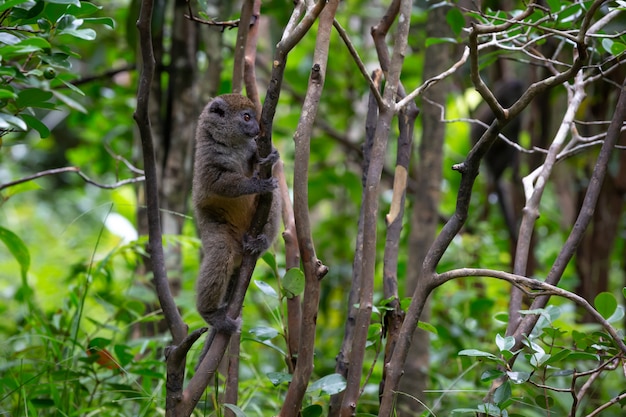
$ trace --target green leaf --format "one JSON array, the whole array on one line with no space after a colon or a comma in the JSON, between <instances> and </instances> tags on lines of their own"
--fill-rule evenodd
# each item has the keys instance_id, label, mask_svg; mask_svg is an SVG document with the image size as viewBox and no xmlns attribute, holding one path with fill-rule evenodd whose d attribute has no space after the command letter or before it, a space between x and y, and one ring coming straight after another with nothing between
<instances>
[{"instance_id":1,"label":"green leaf","mask_svg":"<svg viewBox=\"0 0 626 417\"><path fill-rule=\"evenodd\" d=\"M257 326L259 327L252 328L249 332L255 336L259 339L264 340L268 340L272 339L278 335L280 333L275 329L270 327L264 326Z\"/></svg>"},{"instance_id":2,"label":"green leaf","mask_svg":"<svg viewBox=\"0 0 626 417\"><path fill-rule=\"evenodd\" d=\"M581 360L579 361L584 361L588 360L590 361L597 362L600 360L600 356L596 354L592 353L582 352L573 352L569 355L568 359L576 361Z\"/></svg>"},{"instance_id":3,"label":"green leaf","mask_svg":"<svg viewBox=\"0 0 626 417\"><path fill-rule=\"evenodd\" d=\"M25 3L30 0L8 0L0 4L0 12L2 12L20 4L21 4Z\"/></svg>"},{"instance_id":4,"label":"green leaf","mask_svg":"<svg viewBox=\"0 0 626 417\"><path fill-rule=\"evenodd\" d=\"M257 287L258 288L266 295L274 298L278 298L278 295L274 288L270 286L270 285L263 281L257 280L253 281Z\"/></svg>"},{"instance_id":5,"label":"green leaf","mask_svg":"<svg viewBox=\"0 0 626 417\"><path fill-rule=\"evenodd\" d=\"M14 130L16 129L20 131L26 131L27 127L26 123L20 118L16 116L11 115L4 113L0 113L0 129L9 130Z\"/></svg>"},{"instance_id":6,"label":"green leaf","mask_svg":"<svg viewBox=\"0 0 626 417\"><path fill-rule=\"evenodd\" d=\"M56 98L57 98L70 108L81 112L86 114L88 112L87 111L81 104L67 96L55 90L52 92Z\"/></svg>"},{"instance_id":7,"label":"green leaf","mask_svg":"<svg viewBox=\"0 0 626 417\"><path fill-rule=\"evenodd\" d=\"M346 387L346 380L342 375L335 373L328 375L323 377L309 385L306 392L313 392L321 390L322 394L333 395L342 392Z\"/></svg>"},{"instance_id":8,"label":"green leaf","mask_svg":"<svg viewBox=\"0 0 626 417\"><path fill-rule=\"evenodd\" d=\"M451 8L446 15L446 20L456 36L459 36L462 30L465 25L465 19L461 11L456 8Z\"/></svg>"},{"instance_id":9,"label":"green leaf","mask_svg":"<svg viewBox=\"0 0 626 417\"><path fill-rule=\"evenodd\" d=\"M559 11L561 7L561 1L559 0L547 0L547 3L549 7L551 12L554 13Z\"/></svg>"},{"instance_id":10,"label":"green leaf","mask_svg":"<svg viewBox=\"0 0 626 417\"><path fill-rule=\"evenodd\" d=\"M508 316L509 318L508 312L498 312L500 313L496 313L493 317L494 319L503 323L508 323Z\"/></svg>"},{"instance_id":11,"label":"green leaf","mask_svg":"<svg viewBox=\"0 0 626 417\"><path fill-rule=\"evenodd\" d=\"M66 5L74 5L78 7L80 7L80 0L45 0L49 3L59 4Z\"/></svg>"},{"instance_id":12,"label":"green leaf","mask_svg":"<svg viewBox=\"0 0 626 417\"><path fill-rule=\"evenodd\" d=\"M29 88L23 90L19 92L16 100L16 104L19 108L32 107L49 107L45 105L51 103L47 103L53 96L52 92L44 90L37 88Z\"/></svg>"},{"instance_id":13,"label":"green leaf","mask_svg":"<svg viewBox=\"0 0 626 417\"><path fill-rule=\"evenodd\" d=\"M35 117L27 114L21 114L21 118L25 121L29 128L36 130L39 134L41 138L46 138L50 136L50 131L47 126Z\"/></svg>"},{"instance_id":14,"label":"green leaf","mask_svg":"<svg viewBox=\"0 0 626 417\"><path fill-rule=\"evenodd\" d=\"M88 29L66 29L62 31L60 31L60 34L63 34L72 36L80 39L87 40L91 41L96 39L96 32L92 29L86 28Z\"/></svg>"},{"instance_id":15,"label":"green leaf","mask_svg":"<svg viewBox=\"0 0 626 417\"><path fill-rule=\"evenodd\" d=\"M5 200L17 194L24 192L42 189L36 182L32 181L28 181L26 182L20 183L12 186L6 189L3 193L3 197Z\"/></svg>"},{"instance_id":16,"label":"green leaf","mask_svg":"<svg viewBox=\"0 0 626 417\"><path fill-rule=\"evenodd\" d=\"M94 4L87 1L83 1L77 5L79 7L72 5L67 10L67 14L70 14L76 17L87 16L95 13L102 9L102 7Z\"/></svg>"},{"instance_id":17,"label":"green leaf","mask_svg":"<svg viewBox=\"0 0 626 417\"><path fill-rule=\"evenodd\" d=\"M547 365L558 366L561 361L563 361L570 355L571 351L568 349L562 349L552 353L550 358L544 363Z\"/></svg>"},{"instance_id":18,"label":"green leaf","mask_svg":"<svg viewBox=\"0 0 626 417\"><path fill-rule=\"evenodd\" d=\"M496 337L496 344L498 347L500 351L510 351L510 350L515 344L515 339L513 336L509 336L503 337L499 334L497 334Z\"/></svg>"},{"instance_id":19,"label":"green leaf","mask_svg":"<svg viewBox=\"0 0 626 417\"><path fill-rule=\"evenodd\" d=\"M438 44L445 43L451 43L455 44L458 43L456 39L447 37L428 37L425 42L425 46L427 47Z\"/></svg>"},{"instance_id":20,"label":"green leaf","mask_svg":"<svg viewBox=\"0 0 626 417\"><path fill-rule=\"evenodd\" d=\"M613 294L606 292L602 292L595 297L594 301L594 305L597 311L606 319L612 316L616 310L618 305L617 301Z\"/></svg>"},{"instance_id":21,"label":"green leaf","mask_svg":"<svg viewBox=\"0 0 626 417\"><path fill-rule=\"evenodd\" d=\"M498 361L501 359L498 357L488 352L481 351L476 349L466 349L461 351L457 354L460 356L483 357Z\"/></svg>"},{"instance_id":22,"label":"green leaf","mask_svg":"<svg viewBox=\"0 0 626 417\"><path fill-rule=\"evenodd\" d=\"M529 372L517 372L509 371L511 372L506 372L507 375L513 383L518 384L524 383L525 382L529 380L531 375Z\"/></svg>"},{"instance_id":23,"label":"green leaf","mask_svg":"<svg viewBox=\"0 0 626 417\"><path fill-rule=\"evenodd\" d=\"M115 22L112 18L108 17L101 17L97 18L86 18L84 19L85 23L95 24L99 24L107 26L114 30L115 26Z\"/></svg>"},{"instance_id":24,"label":"green leaf","mask_svg":"<svg viewBox=\"0 0 626 417\"><path fill-rule=\"evenodd\" d=\"M309 406L308 406L303 409L302 410L302 417L318 417L322 416L323 413L323 409L321 405L317 404L313 404Z\"/></svg>"},{"instance_id":25,"label":"green leaf","mask_svg":"<svg viewBox=\"0 0 626 417\"><path fill-rule=\"evenodd\" d=\"M266 375L270 381L274 386L278 386L282 383L288 383L292 381L292 375L288 373L280 372L270 372L266 374Z\"/></svg>"},{"instance_id":26,"label":"green leaf","mask_svg":"<svg viewBox=\"0 0 626 417\"><path fill-rule=\"evenodd\" d=\"M429 332L435 335L438 335L438 331L436 327L429 323L421 321L419 321L418 324L418 328Z\"/></svg>"},{"instance_id":27,"label":"green leaf","mask_svg":"<svg viewBox=\"0 0 626 417\"><path fill-rule=\"evenodd\" d=\"M496 379L500 377L504 374L504 372L496 369L491 369L486 371L481 374L480 378L481 382L488 382Z\"/></svg>"},{"instance_id":28,"label":"green leaf","mask_svg":"<svg viewBox=\"0 0 626 417\"><path fill-rule=\"evenodd\" d=\"M266 251L261 257L262 260L269 266L272 271L275 271L277 268L277 264L275 256L271 251Z\"/></svg>"},{"instance_id":29,"label":"green leaf","mask_svg":"<svg viewBox=\"0 0 626 417\"><path fill-rule=\"evenodd\" d=\"M114 351L119 363L123 368L133 361L134 357L133 353L130 352L131 348L126 345L119 344L114 346Z\"/></svg>"},{"instance_id":30,"label":"green leaf","mask_svg":"<svg viewBox=\"0 0 626 417\"><path fill-rule=\"evenodd\" d=\"M497 404L501 404L511 398L512 393L511 389L511 385L509 381L506 381L495 390L494 394L494 398L493 398L496 403Z\"/></svg>"},{"instance_id":31,"label":"green leaf","mask_svg":"<svg viewBox=\"0 0 626 417\"><path fill-rule=\"evenodd\" d=\"M3 99L13 99L17 97L17 95L12 91L8 89L4 88L0 88L0 100ZM4 75L2 74L0 74L0 75Z\"/></svg>"},{"instance_id":32,"label":"green leaf","mask_svg":"<svg viewBox=\"0 0 626 417\"><path fill-rule=\"evenodd\" d=\"M17 235L11 231L0 226L0 239L7 247L20 266L22 279L24 283L26 282L27 274L30 264L30 255L27 247L18 235Z\"/></svg>"},{"instance_id":33,"label":"green leaf","mask_svg":"<svg viewBox=\"0 0 626 417\"><path fill-rule=\"evenodd\" d=\"M235 405L226 403L225 405L224 403L224 407L229 409L230 410L234 413L236 417L246 417L246 414L243 412L244 411Z\"/></svg>"},{"instance_id":34,"label":"green leaf","mask_svg":"<svg viewBox=\"0 0 626 417\"><path fill-rule=\"evenodd\" d=\"M299 295L303 293L305 285L305 278L303 272L298 268L290 268L286 273L281 282L282 287L283 291L288 298L292 298Z\"/></svg>"},{"instance_id":35,"label":"green leaf","mask_svg":"<svg viewBox=\"0 0 626 417\"><path fill-rule=\"evenodd\" d=\"M14 45L20 42L20 38L12 34L8 33L0 33L0 42L6 45Z\"/></svg>"}]
</instances>

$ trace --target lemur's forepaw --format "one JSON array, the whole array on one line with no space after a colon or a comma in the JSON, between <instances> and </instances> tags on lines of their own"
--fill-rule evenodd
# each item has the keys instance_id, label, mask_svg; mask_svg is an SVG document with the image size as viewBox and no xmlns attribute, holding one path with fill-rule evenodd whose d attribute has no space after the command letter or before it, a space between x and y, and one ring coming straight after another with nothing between
<instances>
[{"instance_id":1,"label":"lemur's forepaw","mask_svg":"<svg viewBox=\"0 0 626 417\"><path fill-rule=\"evenodd\" d=\"M243 240L243 246L245 251L254 255L259 255L263 252L268 249L271 244L268 238L265 234L261 234L255 237L253 237L246 233Z\"/></svg>"},{"instance_id":2,"label":"lemur's forepaw","mask_svg":"<svg viewBox=\"0 0 626 417\"><path fill-rule=\"evenodd\" d=\"M259 165L264 166L270 165L271 166L273 165L279 160L280 156L278 151L276 148L272 147L272 149L269 155L263 158L259 158Z\"/></svg>"}]
</instances>

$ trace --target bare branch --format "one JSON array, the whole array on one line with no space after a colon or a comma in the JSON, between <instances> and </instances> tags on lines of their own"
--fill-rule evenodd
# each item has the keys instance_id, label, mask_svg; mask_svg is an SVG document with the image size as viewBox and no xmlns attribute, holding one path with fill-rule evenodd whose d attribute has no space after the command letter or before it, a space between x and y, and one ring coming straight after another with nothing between
<instances>
[{"instance_id":1,"label":"bare branch","mask_svg":"<svg viewBox=\"0 0 626 417\"><path fill-rule=\"evenodd\" d=\"M367 70L357 51L345 30L336 19L333 23L335 28L344 42L348 49L364 79L367 81L370 91L374 96L380 108L383 104L383 100L381 95L374 81Z\"/></svg>"},{"instance_id":2,"label":"bare branch","mask_svg":"<svg viewBox=\"0 0 626 417\"><path fill-rule=\"evenodd\" d=\"M436 76L429 79L397 103L396 104L396 108L397 110L401 109L416 98L424 93L428 88L446 78L456 72L459 68L463 66L467 60L469 56L469 48L465 47L462 55L460 59L455 62L449 69Z\"/></svg>"},{"instance_id":3,"label":"bare branch","mask_svg":"<svg viewBox=\"0 0 626 417\"><path fill-rule=\"evenodd\" d=\"M330 35L339 0L331 0L320 13L312 68L306 95L297 129L294 135L295 149L294 180L294 212L298 242L305 278L305 285L302 308L300 334L297 363L283 405L279 414L280 417L295 417L299 415L302 403L313 369L314 349L320 293L320 280L327 270L316 257L309 215L308 182L308 174L310 154L310 144L314 123L325 81L330 41Z\"/></svg>"},{"instance_id":4,"label":"bare branch","mask_svg":"<svg viewBox=\"0 0 626 417\"><path fill-rule=\"evenodd\" d=\"M125 185L144 181L145 177L143 176L121 180L111 184L105 184L99 183L91 179L77 167L63 167L43 171L9 182L0 185L0 191L7 188L46 176L52 175L56 175L67 172L74 172L82 178L86 182L102 189L115 189Z\"/></svg>"}]
</instances>

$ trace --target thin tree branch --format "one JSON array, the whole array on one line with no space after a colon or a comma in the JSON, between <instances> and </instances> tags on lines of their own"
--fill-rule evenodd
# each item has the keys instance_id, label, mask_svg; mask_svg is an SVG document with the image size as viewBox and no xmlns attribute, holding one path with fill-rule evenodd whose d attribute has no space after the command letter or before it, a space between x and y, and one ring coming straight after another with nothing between
<instances>
[{"instance_id":1,"label":"thin tree branch","mask_svg":"<svg viewBox=\"0 0 626 417\"><path fill-rule=\"evenodd\" d=\"M151 25L153 6L153 0L142 0L137 27L139 31L141 56L143 65L139 81L139 86L137 94L137 106L133 116L138 127L141 140L146 180L145 188L147 209L149 237L147 250L151 258L151 263L153 271L153 280L155 284L159 301L166 322L173 339L173 344L177 346L181 344L187 335L188 327L183 321L171 293L165 267L160 220L157 177L154 148L148 109L150 90L154 74L155 61L153 51L151 32ZM180 401L184 378L185 360L173 355L176 360L168 361L166 404L167 415L172 415Z\"/></svg>"},{"instance_id":2,"label":"thin tree branch","mask_svg":"<svg viewBox=\"0 0 626 417\"><path fill-rule=\"evenodd\" d=\"M86 182L102 189L115 189L125 185L144 181L145 177L143 176L121 180L111 184L102 184L91 179L77 167L63 167L43 171L9 182L0 185L0 191L4 189L40 178L46 176L59 174L69 172L74 172L82 178Z\"/></svg>"},{"instance_id":3,"label":"thin tree branch","mask_svg":"<svg viewBox=\"0 0 626 417\"><path fill-rule=\"evenodd\" d=\"M295 148L294 181L294 212L297 236L305 279L305 288L303 298L298 356L296 365L279 417L295 417L299 415L302 403L313 369L316 326L320 294L320 280L326 274L327 270L316 257L309 216L308 183L308 173L310 153L310 145L314 123L324 85L332 27L339 0L330 0L320 14L312 69L300 119L294 136Z\"/></svg>"},{"instance_id":4,"label":"thin tree branch","mask_svg":"<svg viewBox=\"0 0 626 417\"><path fill-rule=\"evenodd\" d=\"M253 12L254 0L244 0L242 3L240 17L240 24L238 27L237 37L235 46L232 83L232 92L241 94L242 90L244 74L244 63L246 52L247 39L251 24L253 24Z\"/></svg>"},{"instance_id":5,"label":"thin tree branch","mask_svg":"<svg viewBox=\"0 0 626 417\"><path fill-rule=\"evenodd\" d=\"M362 282L359 299L359 308L357 313L353 348L350 360L346 389L341 408L341 417L347 417L354 414L360 388L360 377L372 308L374 279L376 260L376 246L377 234L376 229L380 180L383 168L388 138L389 138L391 121L395 114L396 95L400 89L400 76L407 48L412 2L408 0L402 0L399 5L397 25L392 56L387 71L387 80L383 94L384 104L379 114L364 192L363 247ZM401 375L400 367L394 368L388 367L389 375L385 383L379 416L391 416L394 394Z\"/></svg>"},{"instance_id":6,"label":"thin tree branch","mask_svg":"<svg viewBox=\"0 0 626 417\"><path fill-rule=\"evenodd\" d=\"M285 244L285 268L287 271L293 268L300 268L300 255L293 208L285 175L283 162L280 160L274 169L274 174L279 181L279 185L281 192L282 206L282 215L284 227L283 237ZM285 330L288 352L287 364L292 374L297 362L300 337L302 316L301 299L300 295L292 297L287 297L287 322Z\"/></svg>"},{"instance_id":7,"label":"thin tree branch","mask_svg":"<svg viewBox=\"0 0 626 417\"><path fill-rule=\"evenodd\" d=\"M367 81L370 91L374 96L380 108L383 104L383 98L376 84L370 75L349 36L345 30L337 20L334 20L333 24L334 26L347 48L363 77Z\"/></svg>"}]
</instances>

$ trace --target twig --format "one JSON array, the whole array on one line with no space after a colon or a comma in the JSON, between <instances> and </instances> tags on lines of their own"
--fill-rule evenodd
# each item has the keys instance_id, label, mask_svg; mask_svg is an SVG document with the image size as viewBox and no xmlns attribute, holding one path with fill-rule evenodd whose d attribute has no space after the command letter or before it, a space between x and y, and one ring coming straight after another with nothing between
<instances>
[{"instance_id":1,"label":"twig","mask_svg":"<svg viewBox=\"0 0 626 417\"><path fill-rule=\"evenodd\" d=\"M380 108L383 104L382 96L374 81L365 66L349 36L345 30L336 19L332 23L346 46L363 77L367 81L370 91L374 96Z\"/></svg>"},{"instance_id":2,"label":"twig","mask_svg":"<svg viewBox=\"0 0 626 417\"><path fill-rule=\"evenodd\" d=\"M0 185L0 191L13 186L40 178L45 176L54 175L67 172L75 172L86 182L103 189L113 189L118 188L124 185L145 181L145 176L136 177L118 181L112 184L105 184L99 183L91 179L86 175L77 167L63 167L43 171L9 182Z\"/></svg>"}]
</instances>

